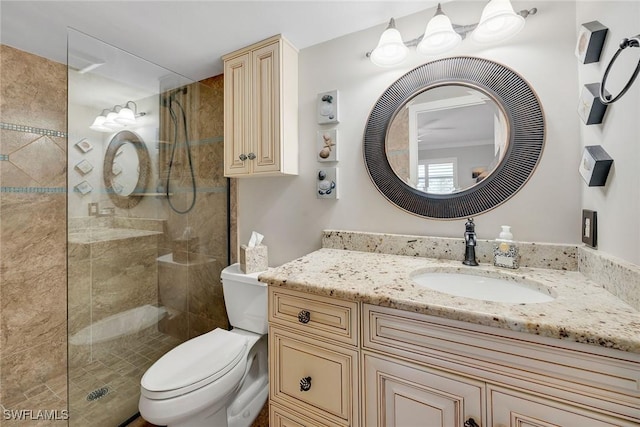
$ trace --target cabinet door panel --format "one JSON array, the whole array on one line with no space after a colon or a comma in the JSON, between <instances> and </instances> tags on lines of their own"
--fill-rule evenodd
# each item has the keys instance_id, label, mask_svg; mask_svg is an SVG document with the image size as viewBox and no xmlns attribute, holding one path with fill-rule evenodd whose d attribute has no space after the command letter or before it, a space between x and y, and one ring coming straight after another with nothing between
<instances>
[{"instance_id":1,"label":"cabinet door panel","mask_svg":"<svg viewBox=\"0 0 640 427\"><path fill-rule=\"evenodd\" d=\"M249 130L247 124L249 120L250 94L250 68L249 53L225 62L224 75L225 96L224 101L224 131L225 157L224 161L225 167L225 176L245 174L249 172L250 160L241 160L241 156L248 156Z\"/></svg>"},{"instance_id":2,"label":"cabinet door panel","mask_svg":"<svg viewBox=\"0 0 640 427\"><path fill-rule=\"evenodd\" d=\"M547 399L541 399L531 395L510 390L497 388L489 386L489 403L490 407L488 425L495 427L549 427L580 426L597 427L630 426L638 424L629 422L613 417Z\"/></svg>"},{"instance_id":3,"label":"cabinet door panel","mask_svg":"<svg viewBox=\"0 0 640 427\"><path fill-rule=\"evenodd\" d=\"M478 422L482 419L484 400L484 383L469 378L459 377L426 367L414 365L390 358L368 354L364 354L364 379L363 388L365 395L364 425L382 427L428 426L433 427L440 426L445 427L462 426L465 420L472 417Z\"/></svg>"},{"instance_id":4,"label":"cabinet door panel","mask_svg":"<svg viewBox=\"0 0 640 427\"><path fill-rule=\"evenodd\" d=\"M270 420L269 427L332 427L337 425L327 422L322 422L297 413L293 411L272 403L270 405Z\"/></svg>"},{"instance_id":5,"label":"cabinet door panel","mask_svg":"<svg viewBox=\"0 0 640 427\"><path fill-rule=\"evenodd\" d=\"M358 353L353 350L319 342L272 326L269 331L270 341L271 374L270 395L272 400L298 409L303 412L309 411L339 424L357 425L358 413ZM303 390L301 380L307 379L311 386Z\"/></svg>"},{"instance_id":6,"label":"cabinet door panel","mask_svg":"<svg viewBox=\"0 0 640 427\"><path fill-rule=\"evenodd\" d=\"M255 173L278 171L280 167L280 70L279 45L275 43L254 51L252 55L253 79L253 99L252 106L254 134L252 138L256 157L253 169Z\"/></svg>"}]
</instances>

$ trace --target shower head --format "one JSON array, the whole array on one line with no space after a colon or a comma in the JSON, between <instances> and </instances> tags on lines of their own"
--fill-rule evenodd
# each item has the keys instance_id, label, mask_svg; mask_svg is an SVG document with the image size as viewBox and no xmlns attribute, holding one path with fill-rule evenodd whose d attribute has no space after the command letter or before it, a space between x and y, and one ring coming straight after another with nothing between
<instances>
[{"instance_id":1,"label":"shower head","mask_svg":"<svg viewBox=\"0 0 640 427\"><path fill-rule=\"evenodd\" d=\"M179 93L186 94L187 92L187 88L188 87L184 86L179 88L169 91L162 96L161 98L161 102L162 106L169 107L171 103Z\"/></svg>"}]
</instances>

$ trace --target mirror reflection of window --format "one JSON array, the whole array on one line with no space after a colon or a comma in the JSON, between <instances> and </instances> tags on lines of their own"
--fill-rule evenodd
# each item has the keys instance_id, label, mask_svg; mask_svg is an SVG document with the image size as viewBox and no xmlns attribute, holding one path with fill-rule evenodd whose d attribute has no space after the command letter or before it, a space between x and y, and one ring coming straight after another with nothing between
<instances>
[{"instance_id":1,"label":"mirror reflection of window","mask_svg":"<svg viewBox=\"0 0 640 427\"><path fill-rule=\"evenodd\" d=\"M436 159L427 162L419 164L419 170L422 169L424 171L426 184L426 192L436 194L450 194L457 190L457 159Z\"/></svg>"}]
</instances>

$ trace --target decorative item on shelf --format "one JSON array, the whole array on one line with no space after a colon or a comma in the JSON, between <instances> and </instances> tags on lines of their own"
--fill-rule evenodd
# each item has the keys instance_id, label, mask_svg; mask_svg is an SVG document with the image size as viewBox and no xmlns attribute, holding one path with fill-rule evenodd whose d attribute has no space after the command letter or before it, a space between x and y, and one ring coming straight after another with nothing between
<instances>
[{"instance_id":1,"label":"decorative item on shelf","mask_svg":"<svg viewBox=\"0 0 640 427\"><path fill-rule=\"evenodd\" d=\"M328 130L321 130L317 132L317 161L322 162L329 162L338 161L337 131L337 129L330 129Z\"/></svg>"},{"instance_id":2,"label":"decorative item on shelf","mask_svg":"<svg viewBox=\"0 0 640 427\"><path fill-rule=\"evenodd\" d=\"M424 34L404 43L400 32L396 29L395 20L391 18L388 26L382 34L376 48L366 54L375 65L382 67L389 67L401 64L408 55L408 47L415 47L418 53L427 56L434 56L446 53L454 49L469 33L474 41L481 44L490 44L505 41L520 32L524 26L526 17L537 13L537 8L515 12L509 0L491 0L484 8L478 23L466 25L453 24L443 11L439 3L435 15L427 24Z\"/></svg>"},{"instance_id":3,"label":"decorative item on shelf","mask_svg":"<svg viewBox=\"0 0 640 427\"><path fill-rule=\"evenodd\" d=\"M338 192L337 181L338 169L334 167L335 168L327 168L319 169L317 173L317 198L324 199L338 199Z\"/></svg>"},{"instance_id":4,"label":"decorative item on shelf","mask_svg":"<svg viewBox=\"0 0 640 427\"><path fill-rule=\"evenodd\" d=\"M640 34L633 37L623 39L614 55L607 66L600 84L599 98L602 103L606 105L614 103L618 100L627 92L634 82L640 72L640 57L635 69L627 82L617 95L613 96L607 92L605 88L607 79L611 69L616 60L623 50L631 47L640 48Z\"/></svg>"},{"instance_id":5,"label":"decorative item on shelf","mask_svg":"<svg viewBox=\"0 0 640 427\"><path fill-rule=\"evenodd\" d=\"M600 60L601 53L605 40L608 28L598 21L593 21L582 24L578 33L578 38L575 49L575 54L582 64L587 64L597 62Z\"/></svg>"},{"instance_id":6,"label":"decorative item on shelf","mask_svg":"<svg viewBox=\"0 0 640 427\"><path fill-rule=\"evenodd\" d=\"M603 120L607 107L600 99L599 95L600 89L600 83L591 83L583 86L579 102L578 111L579 116L586 125L601 124Z\"/></svg>"},{"instance_id":7,"label":"decorative item on shelf","mask_svg":"<svg viewBox=\"0 0 640 427\"><path fill-rule=\"evenodd\" d=\"M96 131L103 132L112 132L120 130L127 126L132 126L138 123L136 119L145 115L145 112L138 113L136 103L132 101L127 101L124 107L116 105L109 109L102 110L101 114L97 116L92 124L89 128ZM133 110L129 108L133 106Z\"/></svg>"},{"instance_id":8,"label":"decorative item on shelf","mask_svg":"<svg viewBox=\"0 0 640 427\"><path fill-rule=\"evenodd\" d=\"M89 173L93 169L93 165L85 159L81 161L75 165L75 169L79 171L82 175L85 175Z\"/></svg>"},{"instance_id":9,"label":"decorative item on shelf","mask_svg":"<svg viewBox=\"0 0 640 427\"><path fill-rule=\"evenodd\" d=\"M582 212L582 242L589 246L593 248L597 248L597 213L598 212L584 209Z\"/></svg>"},{"instance_id":10,"label":"decorative item on shelf","mask_svg":"<svg viewBox=\"0 0 640 427\"><path fill-rule=\"evenodd\" d=\"M86 153L92 150L93 148L92 144L85 138L83 138L75 144L74 143L75 147L83 153Z\"/></svg>"},{"instance_id":11,"label":"decorative item on shelf","mask_svg":"<svg viewBox=\"0 0 640 427\"><path fill-rule=\"evenodd\" d=\"M93 190L93 188L86 180L81 182L74 187L74 190L82 195L85 195L89 193Z\"/></svg>"},{"instance_id":12,"label":"decorative item on shelf","mask_svg":"<svg viewBox=\"0 0 640 427\"><path fill-rule=\"evenodd\" d=\"M613 160L603 148L599 145L585 146L579 169L579 171L582 177L589 187L598 186L604 186L606 182Z\"/></svg>"},{"instance_id":13,"label":"decorative item on shelf","mask_svg":"<svg viewBox=\"0 0 640 427\"><path fill-rule=\"evenodd\" d=\"M338 91L336 90L326 92L317 94L317 120L319 124L339 123L338 108Z\"/></svg>"}]
</instances>

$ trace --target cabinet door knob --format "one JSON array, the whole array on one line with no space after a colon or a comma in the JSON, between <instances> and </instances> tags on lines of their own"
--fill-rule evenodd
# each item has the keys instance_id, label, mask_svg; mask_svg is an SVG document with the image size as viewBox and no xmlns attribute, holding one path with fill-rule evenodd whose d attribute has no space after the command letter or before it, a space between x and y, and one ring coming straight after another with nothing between
<instances>
[{"instance_id":1,"label":"cabinet door knob","mask_svg":"<svg viewBox=\"0 0 640 427\"><path fill-rule=\"evenodd\" d=\"M463 426L466 427L480 427L475 421L473 418L469 418L468 420L464 422Z\"/></svg>"},{"instance_id":2,"label":"cabinet door knob","mask_svg":"<svg viewBox=\"0 0 640 427\"><path fill-rule=\"evenodd\" d=\"M248 156L249 160L253 160L256 159L256 155L252 152L248 154Z\"/></svg>"},{"instance_id":3,"label":"cabinet door knob","mask_svg":"<svg viewBox=\"0 0 640 427\"><path fill-rule=\"evenodd\" d=\"M312 378L309 376L310 377L305 377L300 380L300 391L302 391L302 392L310 390L311 386L311 382Z\"/></svg>"},{"instance_id":4,"label":"cabinet door knob","mask_svg":"<svg viewBox=\"0 0 640 427\"><path fill-rule=\"evenodd\" d=\"M247 160L247 156L244 154L240 154L239 157L240 160L243 161Z\"/></svg>"},{"instance_id":5,"label":"cabinet door knob","mask_svg":"<svg viewBox=\"0 0 640 427\"><path fill-rule=\"evenodd\" d=\"M309 322L310 320L310 312L306 310L303 310L298 313L298 321L301 323L305 324Z\"/></svg>"}]
</instances>

